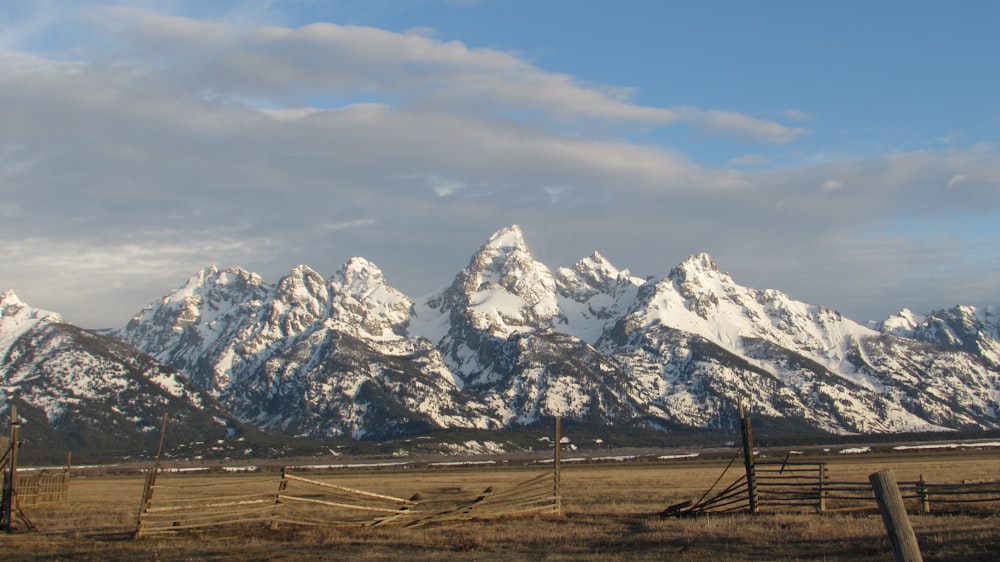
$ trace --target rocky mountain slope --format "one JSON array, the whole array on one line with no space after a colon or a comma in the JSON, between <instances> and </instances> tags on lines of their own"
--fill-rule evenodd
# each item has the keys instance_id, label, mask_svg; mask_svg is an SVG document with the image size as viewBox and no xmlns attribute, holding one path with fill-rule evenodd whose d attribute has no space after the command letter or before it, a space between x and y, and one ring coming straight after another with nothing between
<instances>
[{"instance_id":1,"label":"rocky mountain slope","mask_svg":"<svg viewBox=\"0 0 1000 562\"><path fill-rule=\"evenodd\" d=\"M517 226L495 232L444 290L416 302L390 286L377 266L357 257L328 279L301 265L273 285L245 270L209 268L192 277L186 285L148 306L114 336L177 368L241 420L263 428L296 435L382 437L445 427L497 428L531 424L554 414L604 424L710 427L731 427L735 402L742 396L754 414L838 433L917 431L1000 426L998 321L994 310L963 307L918 317L905 312L876 326L863 326L825 308L797 301L779 291L742 288L705 254L693 255L661 278L639 279L595 254L554 272L533 258Z\"/></svg>"},{"instance_id":2,"label":"rocky mountain slope","mask_svg":"<svg viewBox=\"0 0 1000 562\"><path fill-rule=\"evenodd\" d=\"M90 333L67 323L57 314L32 308L21 301L12 290L0 295L0 411L7 413L13 403L24 422L24 435L35 449L63 453L68 450L99 449L108 455L124 455L156 450L162 416L167 412L175 423L170 432L170 442L204 441L225 438L241 431L241 424L225 411L203 390L187 381L177 370L122 342Z\"/></svg>"},{"instance_id":3,"label":"rocky mountain slope","mask_svg":"<svg viewBox=\"0 0 1000 562\"><path fill-rule=\"evenodd\" d=\"M328 279L301 265L273 285L243 268L208 268L138 313L125 327L100 336L69 325L59 315L31 308L9 291L0 297L0 413L12 403L51 447L150 445L164 411L176 422L168 435L179 442L217 440L251 426L282 435L379 439L446 428L500 429L534 424L556 415L593 424L663 428L729 428L735 423L735 403L742 398L756 417L795 427L842 433L932 431L1000 427L1000 322L994 308L956 307L919 316L907 311L865 327L830 309L798 301L778 291L747 288L736 283L705 254L695 254L661 277L641 279L615 267L596 252L570 267L553 270L535 260L516 225L493 234L445 289L416 301L393 288L374 264L355 257Z\"/></svg>"}]
</instances>

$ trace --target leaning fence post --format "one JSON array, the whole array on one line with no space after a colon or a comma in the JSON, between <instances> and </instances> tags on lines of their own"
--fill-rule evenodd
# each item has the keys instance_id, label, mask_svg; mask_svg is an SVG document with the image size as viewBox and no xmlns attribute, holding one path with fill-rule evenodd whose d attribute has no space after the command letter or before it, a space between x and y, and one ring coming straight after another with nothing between
<instances>
[{"instance_id":1,"label":"leaning fence post","mask_svg":"<svg viewBox=\"0 0 1000 562\"><path fill-rule=\"evenodd\" d=\"M883 470L868 476L870 480L889 539L897 562L922 562L922 558L915 535L907 515L904 503L893 470Z\"/></svg>"}]
</instances>

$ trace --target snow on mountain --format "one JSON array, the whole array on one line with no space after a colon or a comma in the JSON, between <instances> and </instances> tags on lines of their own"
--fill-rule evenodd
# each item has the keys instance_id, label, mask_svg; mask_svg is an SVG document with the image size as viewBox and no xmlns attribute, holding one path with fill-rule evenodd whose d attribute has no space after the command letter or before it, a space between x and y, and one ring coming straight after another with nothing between
<instances>
[{"instance_id":1,"label":"snow on mountain","mask_svg":"<svg viewBox=\"0 0 1000 562\"><path fill-rule=\"evenodd\" d=\"M827 308L798 301L775 289L759 290L739 285L705 254L694 254L661 278L640 279L612 265L597 252L555 272L534 259L519 227L512 225L493 234L445 289L415 301L391 287L375 264L355 257L328 279L301 265L272 286L246 270L209 268L139 313L117 336L185 372L191 380L211 392L240 419L266 429L290 434L373 437L448 427L495 428L534 423L553 414L599 423L665 426L728 427L734 422L734 405L741 397L757 415L840 433L935 430L1000 426L1000 384L998 380L998 326L995 310L966 307L920 316L906 312L877 326L865 327Z\"/></svg>"},{"instance_id":2,"label":"snow on mountain","mask_svg":"<svg viewBox=\"0 0 1000 562\"><path fill-rule=\"evenodd\" d=\"M705 253L689 257L664 279L644 284L632 309L598 347L628 367L642 387L636 399L660 408L662 417L689 425L708 426L720 423L738 399L744 398L758 414L779 418L799 418L816 427L835 432L878 432L932 430L980 425L997 426L996 405L1000 394L996 376L969 355L927 351L906 341L885 342L878 332L858 324L829 309L797 301L778 291L749 289L735 284L729 275L721 272ZM979 396L958 400L953 397L970 382ZM962 371L965 379L959 382L946 365Z\"/></svg>"},{"instance_id":3,"label":"snow on mountain","mask_svg":"<svg viewBox=\"0 0 1000 562\"><path fill-rule=\"evenodd\" d=\"M931 343L952 349L962 350L980 357L987 361L995 368L1000 368L1000 306L987 306L979 308L971 306L957 306L947 310L935 310L919 316L906 309L876 324L874 328L884 333Z\"/></svg>"},{"instance_id":4,"label":"snow on mountain","mask_svg":"<svg viewBox=\"0 0 1000 562\"><path fill-rule=\"evenodd\" d=\"M635 298L644 281L640 278L632 276L628 270L619 270L596 251L588 257L580 260L571 268L559 268L556 273L556 284L558 293L560 316L554 327L559 331L571 334L593 344L624 314Z\"/></svg>"},{"instance_id":5,"label":"snow on mountain","mask_svg":"<svg viewBox=\"0 0 1000 562\"><path fill-rule=\"evenodd\" d=\"M221 271L213 267L193 277L184 287L151 304L116 335L165 362L184 366L192 379L207 389L238 417L265 429L287 433L335 436L391 435L409 429L453 426L459 418L463 424L487 428L490 422L478 419L480 406L457 393L455 382L436 349L427 341L403 337L410 320L411 300L387 284L381 271L369 261L354 257L328 280L306 266L298 266L272 286L240 269ZM224 297L219 297L220 287L225 287Z\"/></svg>"},{"instance_id":6,"label":"snow on mountain","mask_svg":"<svg viewBox=\"0 0 1000 562\"><path fill-rule=\"evenodd\" d=\"M161 363L125 344L80 329L67 323L57 314L33 308L22 302L11 290L0 295L0 411L7 411L14 403L30 429L33 440L45 447L62 447L66 449L95 444L123 448L154 441L162 414L167 413L184 427L173 432L172 439L202 440L223 437L238 427L227 413L221 410L205 392L189 382L175 369Z\"/></svg>"}]
</instances>

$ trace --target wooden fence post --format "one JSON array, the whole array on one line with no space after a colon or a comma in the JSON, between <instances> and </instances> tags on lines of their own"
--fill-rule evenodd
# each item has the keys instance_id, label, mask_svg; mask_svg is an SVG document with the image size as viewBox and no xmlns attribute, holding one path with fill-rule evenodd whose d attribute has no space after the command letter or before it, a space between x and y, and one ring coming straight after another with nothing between
<instances>
[{"instance_id":1,"label":"wooden fence post","mask_svg":"<svg viewBox=\"0 0 1000 562\"><path fill-rule=\"evenodd\" d=\"M819 512L822 513L826 511L826 506L827 492L824 488L824 482L826 475L826 463L820 463L819 466L818 492L819 496Z\"/></svg>"},{"instance_id":2,"label":"wooden fence post","mask_svg":"<svg viewBox=\"0 0 1000 562\"><path fill-rule=\"evenodd\" d=\"M4 478L2 494L0 498L0 529L9 532L14 531L13 511L16 505L15 496L16 496L17 468L19 441L18 431L20 423L15 405L11 404L9 409L10 417L10 439L9 448L6 457L7 470L3 473Z\"/></svg>"},{"instance_id":3,"label":"wooden fence post","mask_svg":"<svg viewBox=\"0 0 1000 562\"><path fill-rule=\"evenodd\" d=\"M143 516L149 508L154 491L157 476L160 466L165 436L165 431L168 418L168 414L164 413L161 425L161 432L156 456L153 468L147 475L144 486L141 504L136 523L136 529L134 537L137 539L141 537L143 528Z\"/></svg>"},{"instance_id":4,"label":"wooden fence post","mask_svg":"<svg viewBox=\"0 0 1000 562\"><path fill-rule=\"evenodd\" d=\"M281 477L276 495L275 496L274 506L271 517L270 526L270 530L277 530L278 529L281 506L282 505L281 498L282 494L287 490L288 474L288 467L286 466L282 468Z\"/></svg>"},{"instance_id":5,"label":"wooden fence post","mask_svg":"<svg viewBox=\"0 0 1000 562\"><path fill-rule=\"evenodd\" d=\"M929 490L923 474L921 474L919 478L919 493L921 502L922 513L930 513L931 509L929 499Z\"/></svg>"},{"instance_id":6,"label":"wooden fence post","mask_svg":"<svg viewBox=\"0 0 1000 562\"><path fill-rule=\"evenodd\" d=\"M555 503L555 510L557 514L561 514L561 422L561 416L555 416L555 425L554 462L553 485L553 492Z\"/></svg>"},{"instance_id":7,"label":"wooden fence post","mask_svg":"<svg viewBox=\"0 0 1000 562\"><path fill-rule=\"evenodd\" d=\"M922 562L922 558L915 535L907 515L904 503L893 470L883 470L868 476L870 480L889 539L897 562Z\"/></svg>"},{"instance_id":8,"label":"wooden fence post","mask_svg":"<svg viewBox=\"0 0 1000 562\"><path fill-rule=\"evenodd\" d=\"M738 405L740 422L743 445L743 452L748 490L749 509L751 513L758 513L759 509L758 502L759 498L756 479L753 450L752 422L745 414L742 398L739 398Z\"/></svg>"}]
</instances>

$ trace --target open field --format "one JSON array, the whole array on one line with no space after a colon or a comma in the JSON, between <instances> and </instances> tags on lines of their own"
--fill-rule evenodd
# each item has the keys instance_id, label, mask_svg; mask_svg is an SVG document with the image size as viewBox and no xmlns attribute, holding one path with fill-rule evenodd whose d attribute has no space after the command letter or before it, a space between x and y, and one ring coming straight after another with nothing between
<instances>
[{"instance_id":1,"label":"open field","mask_svg":"<svg viewBox=\"0 0 1000 562\"><path fill-rule=\"evenodd\" d=\"M281 527L274 531L258 525L240 529L213 529L132 539L143 488L142 474L95 474L73 477L70 508L27 512L40 531L0 535L0 559L9 560L291 560L314 559L389 560L864 560L891 560L890 548L880 516L874 511L847 514L783 513L716 515L677 519L657 516L666 506L685 500L696 500L722 473L726 460L690 460L562 465L562 516L545 515L445 523L417 527L381 526ZM499 490L551 469L544 466L486 466L314 471L308 477L338 485L406 498L416 495L441 507L471 500L489 486ZM824 458L837 480L866 481L869 474L891 467L900 481L925 477L929 482L1000 481L1000 450L915 452L875 456L841 456ZM995 560L1000 549L1000 505L978 503L975 511L910 515L925 560ZM242 474L161 475L160 482L201 483L223 480L245 490L272 490L279 475L274 472ZM733 467L723 480L735 479L742 467Z\"/></svg>"}]
</instances>

